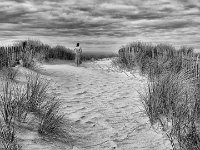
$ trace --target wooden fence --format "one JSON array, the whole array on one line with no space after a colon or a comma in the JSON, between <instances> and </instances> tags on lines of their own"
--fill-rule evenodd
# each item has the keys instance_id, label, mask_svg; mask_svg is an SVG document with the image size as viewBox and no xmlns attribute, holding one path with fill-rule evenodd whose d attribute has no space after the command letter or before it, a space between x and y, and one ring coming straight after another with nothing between
<instances>
[{"instance_id":1,"label":"wooden fence","mask_svg":"<svg viewBox=\"0 0 200 150\"><path fill-rule=\"evenodd\" d=\"M167 50L161 52L156 50L157 49L152 49L151 51L151 55L152 59L158 59L156 58L161 57L161 59L164 59L166 57L170 57L170 54L173 58L174 57L178 56L180 58L181 56L181 60L182 68L186 69L186 71L191 72L195 75L196 78L200 77L200 55L192 52L188 52L178 51L174 50L174 51L169 50L165 49ZM121 48L118 52L119 54L120 59L125 61L129 63L134 61L134 57L136 56L139 51L140 53L140 48L137 47L139 46L134 46L128 47L129 46Z\"/></svg>"},{"instance_id":2,"label":"wooden fence","mask_svg":"<svg viewBox=\"0 0 200 150\"><path fill-rule=\"evenodd\" d=\"M199 55L194 53L184 54L182 51L181 55L182 61L182 68L184 68L187 70L185 71L192 72L193 72L195 76L195 77L199 78L200 74L200 67L199 69L200 64L199 66L200 62Z\"/></svg>"},{"instance_id":3,"label":"wooden fence","mask_svg":"<svg viewBox=\"0 0 200 150\"><path fill-rule=\"evenodd\" d=\"M2 69L4 67L10 67L12 66L21 59L22 54L24 49L23 48L22 46L9 46L5 47L0 47L0 69Z\"/></svg>"}]
</instances>

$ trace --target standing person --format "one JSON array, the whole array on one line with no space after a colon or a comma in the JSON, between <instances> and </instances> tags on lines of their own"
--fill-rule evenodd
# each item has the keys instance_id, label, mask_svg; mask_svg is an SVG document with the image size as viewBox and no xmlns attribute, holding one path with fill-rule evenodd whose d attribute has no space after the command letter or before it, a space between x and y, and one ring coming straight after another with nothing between
<instances>
[{"instance_id":1,"label":"standing person","mask_svg":"<svg viewBox=\"0 0 200 150\"><path fill-rule=\"evenodd\" d=\"M79 63L80 65L81 57L82 49L79 45L79 44L78 42L74 50L75 52L75 62L78 68Z\"/></svg>"}]
</instances>

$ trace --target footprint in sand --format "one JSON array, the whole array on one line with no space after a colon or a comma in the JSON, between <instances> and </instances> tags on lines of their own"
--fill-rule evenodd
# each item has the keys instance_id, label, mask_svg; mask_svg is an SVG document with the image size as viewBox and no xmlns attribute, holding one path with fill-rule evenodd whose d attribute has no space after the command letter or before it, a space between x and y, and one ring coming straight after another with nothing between
<instances>
[{"instance_id":1,"label":"footprint in sand","mask_svg":"<svg viewBox=\"0 0 200 150\"><path fill-rule=\"evenodd\" d=\"M86 92L88 91L84 91L82 92L76 93L76 95L80 95L88 93Z\"/></svg>"}]
</instances>

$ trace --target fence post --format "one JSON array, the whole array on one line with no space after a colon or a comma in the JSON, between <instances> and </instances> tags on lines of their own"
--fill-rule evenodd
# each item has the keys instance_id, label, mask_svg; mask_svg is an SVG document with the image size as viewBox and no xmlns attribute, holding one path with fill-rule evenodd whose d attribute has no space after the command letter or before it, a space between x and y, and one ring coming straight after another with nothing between
<instances>
[{"instance_id":1,"label":"fence post","mask_svg":"<svg viewBox=\"0 0 200 150\"><path fill-rule=\"evenodd\" d=\"M152 48L152 57L154 60L154 50Z\"/></svg>"},{"instance_id":2,"label":"fence post","mask_svg":"<svg viewBox=\"0 0 200 150\"><path fill-rule=\"evenodd\" d=\"M198 70L199 64L199 55L197 55L196 66L196 76L198 79L199 75L199 68Z\"/></svg>"},{"instance_id":3,"label":"fence post","mask_svg":"<svg viewBox=\"0 0 200 150\"><path fill-rule=\"evenodd\" d=\"M183 52L181 50L181 56L182 64L182 68L184 68L184 64L185 66L183 56Z\"/></svg>"},{"instance_id":4,"label":"fence post","mask_svg":"<svg viewBox=\"0 0 200 150\"><path fill-rule=\"evenodd\" d=\"M195 77L197 77L196 72L197 59L197 58L194 54L194 70L193 68Z\"/></svg>"},{"instance_id":5,"label":"fence post","mask_svg":"<svg viewBox=\"0 0 200 150\"><path fill-rule=\"evenodd\" d=\"M9 45L8 47L8 67L11 67L11 55L12 55L11 51L11 47Z\"/></svg>"},{"instance_id":6,"label":"fence post","mask_svg":"<svg viewBox=\"0 0 200 150\"><path fill-rule=\"evenodd\" d=\"M0 47L0 70L2 67L2 61L3 57L2 59L3 54L2 47Z\"/></svg>"},{"instance_id":7,"label":"fence post","mask_svg":"<svg viewBox=\"0 0 200 150\"><path fill-rule=\"evenodd\" d=\"M188 57L189 59L187 52L186 54L186 68L188 72L189 68L189 62Z\"/></svg>"},{"instance_id":8,"label":"fence post","mask_svg":"<svg viewBox=\"0 0 200 150\"><path fill-rule=\"evenodd\" d=\"M131 47L132 55L135 56L134 47Z\"/></svg>"},{"instance_id":9,"label":"fence post","mask_svg":"<svg viewBox=\"0 0 200 150\"><path fill-rule=\"evenodd\" d=\"M191 73L191 53L187 54L189 55L188 60L188 69Z\"/></svg>"},{"instance_id":10,"label":"fence post","mask_svg":"<svg viewBox=\"0 0 200 150\"><path fill-rule=\"evenodd\" d=\"M186 69L188 72L188 56L186 52Z\"/></svg>"}]
</instances>

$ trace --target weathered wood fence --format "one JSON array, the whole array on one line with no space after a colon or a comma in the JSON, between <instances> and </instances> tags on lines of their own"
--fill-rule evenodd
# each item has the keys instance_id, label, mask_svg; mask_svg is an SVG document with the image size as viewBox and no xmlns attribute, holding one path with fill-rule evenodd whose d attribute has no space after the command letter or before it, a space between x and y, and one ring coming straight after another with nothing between
<instances>
[{"instance_id":1,"label":"weathered wood fence","mask_svg":"<svg viewBox=\"0 0 200 150\"><path fill-rule=\"evenodd\" d=\"M199 54L192 53L186 54L181 53L182 63L182 68L185 68L187 71L192 72L194 73L195 77L199 78L200 76L200 66L199 68L200 64L200 59L198 58L200 58Z\"/></svg>"},{"instance_id":2,"label":"weathered wood fence","mask_svg":"<svg viewBox=\"0 0 200 150\"><path fill-rule=\"evenodd\" d=\"M186 71L191 72L195 75L196 78L200 77L200 55L196 53L190 52L176 51L175 49L174 51L170 50L159 51L155 49L153 49L150 51L152 59L157 59L159 56L162 60L163 59L167 57L177 57L177 56L182 59L181 60L182 68L186 69ZM124 62L130 63L134 61L134 57L139 53L141 49L137 46L133 46L129 47L128 46L121 48L118 52L120 59L126 61Z\"/></svg>"},{"instance_id":3,"label":"weathered wood fence","mask_svg":"<svg viewBox=\"0 0 200 150\"><path fill-rule=\"evenodd\" d=\"M23 47L21 46L8 46L6 47L0 47L0 70L3 67L9 67L13 65L18 61L19 61L23 50Z\"/></svg>"}]
</instances>

